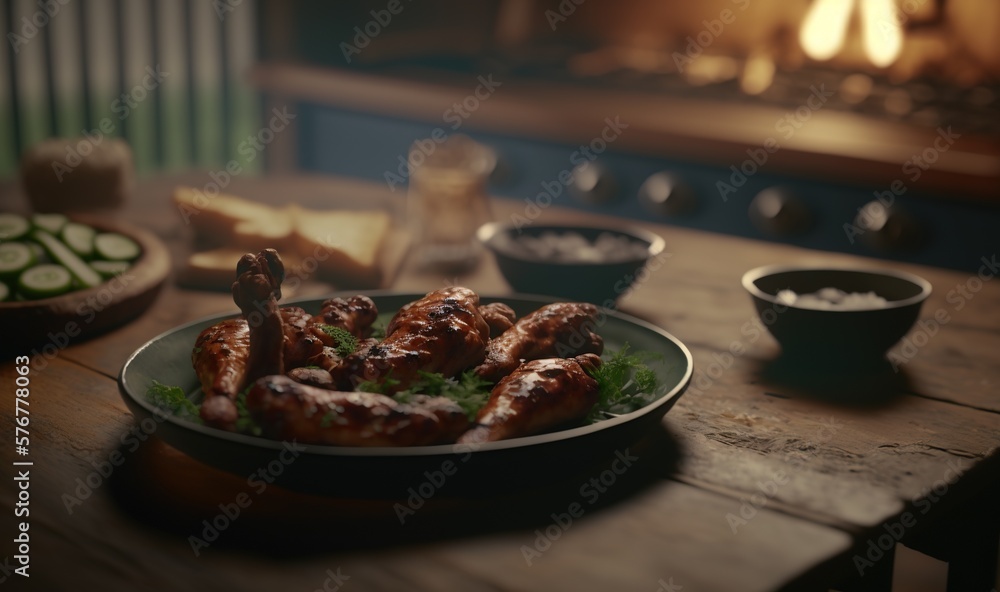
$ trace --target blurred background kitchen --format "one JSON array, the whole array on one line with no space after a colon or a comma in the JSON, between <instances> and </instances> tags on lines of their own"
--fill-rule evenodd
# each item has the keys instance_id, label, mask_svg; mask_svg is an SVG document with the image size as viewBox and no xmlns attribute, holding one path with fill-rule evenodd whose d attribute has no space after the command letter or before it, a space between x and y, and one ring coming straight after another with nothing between
<instances>
[{"instance_id":1,"label":"blurred background kitchen","mask_svg":"<svg viewBox=\"0 0 1000 592\"><path fill-rule=\"evenodd\" d=\"M3 0L0 20L7 42L0 49L0 111L5 119L0 138L0 178L15 176L20 155L37 140L107 127L130 143L138 172L217 169L235 158L243 173L309 171L371 179L405 194L408 148L417 139L465 133L496 150L490 193L542 205L548 203L817 248L972 270L995 248L1000 173L1000 2L993 0L718 0L704 1L496 0L480 2L380 0L347 3L247 0ZM260 133L282 108L295 116L288 130Z\"/></svg>"}]
</instances>

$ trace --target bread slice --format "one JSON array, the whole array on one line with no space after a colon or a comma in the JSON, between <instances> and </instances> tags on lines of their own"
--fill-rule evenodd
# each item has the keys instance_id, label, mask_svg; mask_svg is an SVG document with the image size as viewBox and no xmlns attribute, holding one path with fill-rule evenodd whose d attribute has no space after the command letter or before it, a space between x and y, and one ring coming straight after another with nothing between
<instances>
[{"instance_id":1,"label":"bread slice","mask_svg":"<svg viewBox=\"0 0 1000 592\"><path fill-rule=\"evenodd\" d=\"M178 284L190 288L229 291L237 276L236 271L237 262L248 251L231 247L224 247L216 249L192 253L188 258L185 267L178 273ZM281 254L286 277L303 275L302 262L296 253L287 252Z\"/></svg>"},{"instance_id":2,"label":"bread slice","mask_svg":"<svg viewBox=\"0 0 1000 592\"><path fill-rule=\"evenodd\" d=\"M388 214L380 210L341 210L317 211L291 206L293 223L292 238L293 249L302 259L302 269L306 272L315 266L318 276L331 281L339 288L377 288L382 284L383 271L380 262L380 255L387 238L391 222Z\"/></svg>"},{"instance_id":3,"label":"bread slice","mask_svg":"<svg viewBox=\"0 0 1000 592\"><path fill-rule=\"evenodd\" d=\"M276 208L223 193L212 197L199 190L188 187L179 187L174 192L173 199L183 219L192 226L200 243L211 245L224 245L255 252L265 248L274 248L280 251L287 250L291 247L292 220L291 207Z\"/></svg>"}]
</instances>

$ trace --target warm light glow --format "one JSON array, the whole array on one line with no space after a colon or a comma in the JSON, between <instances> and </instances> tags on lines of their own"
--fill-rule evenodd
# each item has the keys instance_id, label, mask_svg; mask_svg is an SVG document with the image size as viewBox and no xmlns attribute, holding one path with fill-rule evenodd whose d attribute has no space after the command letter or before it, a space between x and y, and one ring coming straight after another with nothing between
<instances>
[{"instance_id":1,"label":"warm light glow","mask_svg":"<svg viewBox=\"0 0 1000 592\"><path fill-rule=\"evenodd\" d=\"M806 17L800 30L799 40L804 51L811 58L817 60L828 60L837 54L843 46L847 31L850 17L853 11L854 0L816 0ZM863 5L873 0L862 0Z\"/></svg>"},{"instance_id":2,"label":"warm light glow","mask_svg":"<svg viewBox=\"0 0 1000 592\"><path fill-rule=\"evenodd\" d=\"M872 63L879 67L885 67L893 63L899 55L902 48L903 34L896 17L892 0L861 0L864 46L868 57Z\"/></svg>"}]
</instances>

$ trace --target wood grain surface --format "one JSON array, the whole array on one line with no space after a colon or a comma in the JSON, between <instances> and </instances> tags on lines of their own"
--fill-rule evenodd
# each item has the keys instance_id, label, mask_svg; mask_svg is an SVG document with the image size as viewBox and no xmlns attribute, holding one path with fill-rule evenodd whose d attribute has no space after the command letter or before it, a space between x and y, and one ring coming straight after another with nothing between
<instances>
[{"instance_id":1,"label":"wood grain surface","mask_svg":"<svg viewBox=\"0 0 1000 592\"><path fill-rule=\"evenodd\" d=\"M402 526L390 502L328 499L267 487L228 529L196 558L187 539L248 487L247 477L225 474L179 453L136 425L118 395L115 378L127 356L145 341L181 323L236 308L226 295L167 286L148 312L124 327L67 348L32 369L32 573L41 589L174 590L316 590L339 569L353 588L368 590L657 590L680 584L684 590L819 589L855 572L853 558L906 512L916 519L903 538L930 533L955 506L975 508L996 491L1000 437L1000 282L988 281L958 308L948 292L969 278L957 272L891 263L928 279L935 288L920 317L929 320L942 308L950 318L901 364L865 369L788 367L769 334L750 331L756 315L738 280L747 269L768 263L843 264L878 268L888 263L650 224L643 225L665 237L671 257L620 302L620 310L662 326L688 344L695 356L696 380L666 417L660 440L639 455L642 460L593 505L581 500L581 479L526 484L524 494L468 499L449 497L445 488ZM236 179L229 191L262 200L379 199L394 207L382 189L367 184L323 178ZM186 249L184 227L168 212L172 186L198 180L174 175L141 182L141 198L120 215L158 234L174 253ZM509 291L493 262L486 257L475 270L459 278L402 268L392 287L401 291L425 291L458 281L486 295ZM576 501L586 510L529 566L523 552ZM3 414L13 416L14 363L0 364ZM5 532L13 532L14 481L0 483ZM541 220L594 221L592 216L550 207ZM493 205L499 219L517 211L517 203L499 200ZM309 283L296 296L321 295L334 287ZM78 488L89 479L98 485L84 500ZM9 420L0 430L4 443L14 439ZM120 460L106 478L100 474L110 460ZM4 459L15 460L11 444L4 444ZM608 467L593 466L594 477Z\"/></svg>"}]
</instances>

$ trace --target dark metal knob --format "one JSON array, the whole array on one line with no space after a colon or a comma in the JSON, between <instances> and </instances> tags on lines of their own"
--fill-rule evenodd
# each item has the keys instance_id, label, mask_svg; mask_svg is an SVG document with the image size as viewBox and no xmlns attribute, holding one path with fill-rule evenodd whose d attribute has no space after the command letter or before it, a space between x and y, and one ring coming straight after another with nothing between
<instances>
[{"instance_id":1,"label":"dark metal knob","mask_svg":"<svg viewBox=\"0 0 1000 592\"><path fill-rule=\"evenodd\" d=\"M897 205L886 206L877 199L867 203L858 211L851 234L859 234L861 239L872 248L882 251L902 251L914 249L919 246L923 238L923 231L916 219L905 210Z\"/></svg>"},{"instance_id":2,"label":"dark metal knob","mask_svg":"<svg viewBox=\"0 0 1000 592\"><path fill-rule=\"evenodd\" d=\"M638 194L639 199L646 209L655 214L670 217L684 215L697 209L697 198L694 190L677 175L669 172L657 172L647 178L640 188Z\"/></svg>"},{"instance_id":3,"label":"dark metal knob","mask_svg":"<svg viewBox=\"0 0 1000 592\"><path fill-rule=\"evenodd\" d=\"M571 182L569 188L572 195L582 201L593 204L600 204L612 201L618 197L616 184L610 170L594 161L582 163L573 169Z\"/></svg>"},{"instance_id":4,"label":"dark metal knob","mask_svg":"<svg viewBox=\"0 0 1000 592\"><path fill-rule=\"evenodd\" d=\"M803 200L787 189L772 187L760 191L750 203L749 214L752 223L761 231L770 235L785 237L800 235L808 231L812 224L812 217L808 207Z\"/></svg>"}]
</instances>

